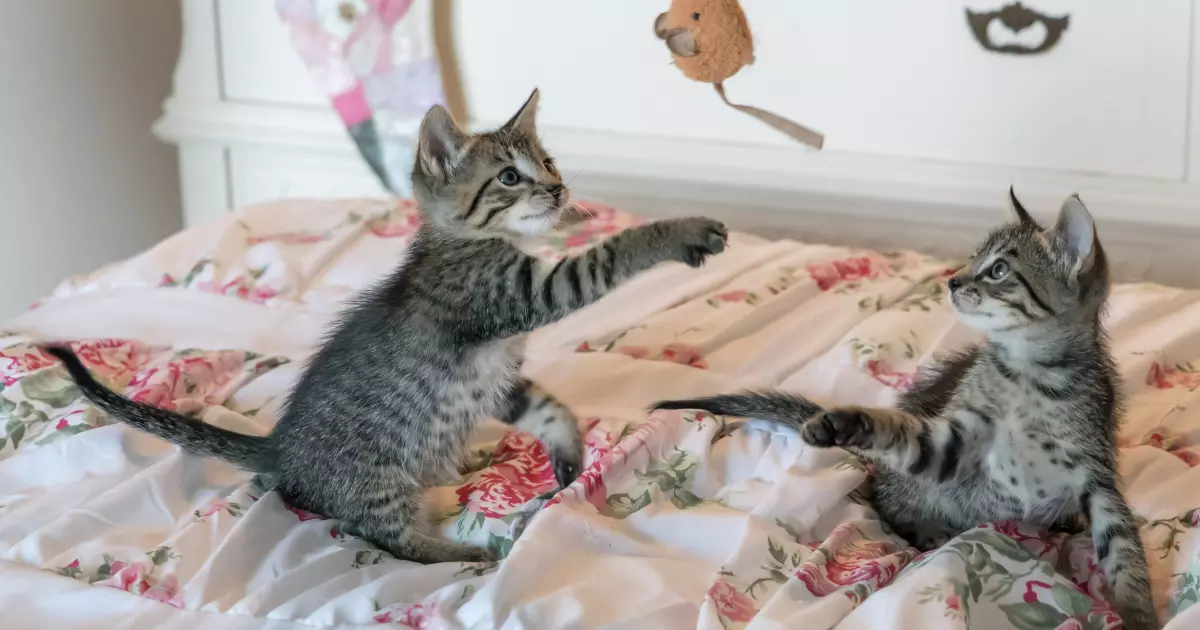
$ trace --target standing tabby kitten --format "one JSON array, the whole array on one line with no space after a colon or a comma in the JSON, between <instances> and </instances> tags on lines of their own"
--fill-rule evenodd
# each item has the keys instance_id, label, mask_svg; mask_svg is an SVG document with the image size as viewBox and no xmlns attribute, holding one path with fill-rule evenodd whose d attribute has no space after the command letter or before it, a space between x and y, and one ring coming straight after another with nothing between
<instances>
[{"instance_id":1,"label":"standing tabby kitten","mask_svg":"<svg viewBox=\"0 0 1200 630\"><path fill-rule=\"evenodd\" d=\"M1108 580L1115 607L1129 630L1157 627L1145 556L1134 518L1118 488L1115 440L1119 417L1118 379L1099 318L1109 291L1108 266L1089 213L1077 196L1067 199L1053 228L1045 231L1012 197L1017 222L990 233L965 269L949 279L950 297L961 321L986 334L986 342L935 364L899 401L897 410L843 406L825 411L804 398L778 393L750 393L659 403L658 408L705 410L716 414L763 419L798 430L806 443L821 447L841 446L877 464L875 507L883 519L924 549L989 520L1020 519L1064 527L1084 517L1090 521L1098 558Z\"/></svg>"},{"instance_id":2,"label":"standing tabby kitten","mask_svg":"<svg viewBox=\"0 0 1200 630\"><path fill-rule=\"evenodd\" d=\"M590 304L633 275L669 260L696 266L725 247L726 231L720 223L702 218L653 223L621 233L588 252L551 264L522 253L510 239L553 228L567 204L568 190L535 133L534 120L538 96L536 89L520 111L499 130L473 135L463 132L442 107L433 107L421 123L412 185L424 222L406 254L407 262L361 296L343 315L296 385L273 432L265 437L243 435L124 398L98 384L68 348L46 348L63 361L87 398L116 418L198 454L220 457L250 471L272 473L283 499L294 506L343 520L358 533L396 556L424 563L490 560L488 549L432 537L418 526L424 489L456 475L465 444L476 423L488 416L498 417L537 436L547 448L559 486L570 483L581 470L582 442L577 422L565 407L519 378L525 334Z\"/></svg>"}]
</instances>

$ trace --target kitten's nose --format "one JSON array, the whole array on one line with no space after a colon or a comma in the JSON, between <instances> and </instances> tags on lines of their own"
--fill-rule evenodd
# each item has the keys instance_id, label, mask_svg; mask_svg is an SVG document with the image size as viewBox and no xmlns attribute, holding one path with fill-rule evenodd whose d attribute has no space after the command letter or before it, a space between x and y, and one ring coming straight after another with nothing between
<instances>
[{"instance_id":1,"label":"kitten's nose","mask_svg":"<svg viewBox=\"0 0 1200 630\"><path fill-rule=\"evenodd\" d=\"M948 281L948 286L951 292L956 291L962 287L962 280L957 276L952 276Z\"/></svg>"}]
</instances>

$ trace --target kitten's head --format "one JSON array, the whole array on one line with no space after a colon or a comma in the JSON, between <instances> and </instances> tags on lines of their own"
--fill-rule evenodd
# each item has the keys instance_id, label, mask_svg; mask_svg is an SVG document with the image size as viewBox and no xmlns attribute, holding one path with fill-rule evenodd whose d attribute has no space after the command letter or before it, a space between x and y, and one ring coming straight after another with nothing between
<instances>
[{"instance_id":1,"label":"kitten's head","mask_svg":"<svg viewBox=\"0 0 1200 630\"><path fill-rule=\"evenodd\" d=\"M1091 215L1078 196L1069 197L1063 205L1053 227L1045 229L1030 216L1010 190L1015 221L992 232L979 247L966 267L949 279L950 297L961 321L973 328L985 332L1013 331L1058 324L1096 325L1109 288L1108 266Z\"/></svg>"},{"instance_id":2,"label":"kitten's head","mask_svg":"<svg viewBox=\"0 0 1200 630\"><path fill-rule=\"evenodd\" d=\"M539 95L536 88L523 106L504 126L493 131L473 135L459 127L445 108L436 105L425 116L420 127L416 159L412 175L414 195L426 221L445 228L483 234L536 234L554 228L568 202L568 192L552 159L542 147L535 130L535 118Z\"/></svg>"}]
</instances>

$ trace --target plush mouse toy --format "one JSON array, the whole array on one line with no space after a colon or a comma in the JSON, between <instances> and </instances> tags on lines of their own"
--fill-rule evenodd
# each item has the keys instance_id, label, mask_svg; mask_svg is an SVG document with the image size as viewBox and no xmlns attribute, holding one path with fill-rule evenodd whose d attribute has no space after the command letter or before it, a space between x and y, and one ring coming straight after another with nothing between
<instances>
[{"instance_id":1,"label":"plush mouse toy","mask_svg":"<svg viewBox=\"0 0 1200 630\"><path fill-rule=\"evenodd\" d=\"M694 80L713 84L719 95L726 104L756 118L801 142L818 149L823 147L823 136L808 128L756 107L731 103L726 97L723 82L738 72L741 68L754 62L753 41L746 17L737 0L672 0L669 10L659 15L655 22L655 34L666 43L674 58L675 63L686 76Z\"/></svg>"}]
</instances>

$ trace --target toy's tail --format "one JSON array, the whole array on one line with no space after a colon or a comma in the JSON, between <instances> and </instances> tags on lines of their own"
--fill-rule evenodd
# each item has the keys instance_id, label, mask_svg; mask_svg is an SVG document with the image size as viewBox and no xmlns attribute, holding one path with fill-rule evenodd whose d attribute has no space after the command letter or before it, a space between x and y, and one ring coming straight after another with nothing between
<instances>
[{"instance_id":1,"label":"toy's tail","mask_svg":"<svg viewBox=\"0 0 1200 630\"><path fill-rule=\"evenodd\" d=\"M729 394L695 399L662 401L655 404L652 409L689 409L700 410L719 415L767 421L794 430L799 431L804 422L821 411L821 407L803 397L777 392L754 392L749 391L738 394Z\"/></svg>"},{"instance_id":2,"label":"toy's tail","mask_svg":"<svg viewBox=\"0 0 1200 630\"><path fill-rule=\"evenodd\" d=\"M62 361L69 374L86 398L98 407L120 421L168 441L196 454L223 459L242 469L253 472L270 472L274 470L274 457L268 438L241 434L210 425L191 417L130 400L106 388L95 379L71 349L61 346L44 346L43 350Z\"/></svg>"}]
</instances>

